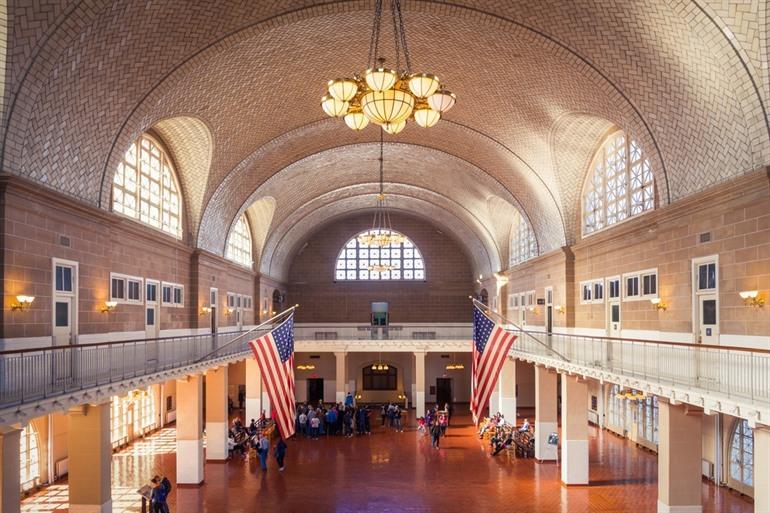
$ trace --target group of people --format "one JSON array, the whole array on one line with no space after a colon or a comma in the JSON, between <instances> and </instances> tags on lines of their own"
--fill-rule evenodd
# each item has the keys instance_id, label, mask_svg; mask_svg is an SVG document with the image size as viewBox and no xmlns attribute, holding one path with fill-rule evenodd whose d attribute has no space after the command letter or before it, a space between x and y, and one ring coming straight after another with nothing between
<instances>
[{"instance_id":1,"label":"group of people","mask_svg":"<svg viewBox=\"0 0 770 513\"><path fill-rule=\"evenodd\" d=\"M527 438L526 442L529 443L534 436L533 430L528 419L525 418L523 424L518 428L514 425L506 421L503 415L499 412L494 415L483 420L480 425L479 432L479 438L489 437L490 450L492 455L496 456L503 450L513 445L517 439Z\"/></svg>"},{"instance_id":2,"label":"group of people","mask_svg":"<svg viewBox=\"0 0 770 513\"><path fill-rule=\"evenodd\" d=\"M298 436L316 439L323 435L336 435L350 437L357 435L371 434L371 413L367 405L357 407L350 404L337 403L327 408L321 401L315 406L305 403L298 406L296 411L295 426Z\"/></svg>"},{"instance_id":3,"label":"group of people","mask_svg":"<svg viewBox=\"0 0 770 513\"><path fill-rule=\"evenodd\" d=\"M442 411L437 403L433 408L427 411L425 416L418 418L418 432L424 435L429 435L432 443L432 447L438 449L440 444L440 438L446 435L446 431L450 420L450 405L447 403Z\"/></svg>"},{"instance_id":4,"label":"group of people","mask_svg":"<svg viewBox=\"0 0 770 513\"><path fill-rule=\"evenodd\" d=\"M402 418L403 414L400 406L391 402L382 405L380 411L382 426L390 427L397 432L403 432Z\"/></svg>"},{"instance_id":5,"label":"group of people","mask_svg":"<svg viewBox=\"0 0 770 513\"><path fill-rule=\"evenodd\" d=\"M237 452L245 459L248 447L255 452L259 459L260 467L263 471L267 471L267 464L270 448L270 434L277 431L268 428L268 423L263 412L260 420L251 419L249 426L245 427L239 418L234 419L228 438L228 448L230 458ZM282 437L278 433L274 454L279 467L279 471L284 471L287 446Z\"/></svg>"}]
</instances>

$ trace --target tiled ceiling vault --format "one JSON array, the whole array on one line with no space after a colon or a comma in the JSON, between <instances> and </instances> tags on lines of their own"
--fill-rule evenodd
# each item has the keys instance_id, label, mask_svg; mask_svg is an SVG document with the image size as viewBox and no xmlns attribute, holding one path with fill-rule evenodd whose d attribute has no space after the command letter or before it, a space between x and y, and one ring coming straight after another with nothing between
<instances>
[{"instance_id":1,"label":"tiled ceiling vault","mask_svg":"<svg viewBox=\"0 0 770 513\"><path fill-rule=\"evenodd\" d=\"M2 107L2 171L20 175L98 207L110 209L110 185L116 164L134 138L151 128L167 143L177 163L186 203L186 228L191 244L221 255L229 227L247 208L256 240L264 243L261 272L284 273L275 263L326 221L364 208L373 191L373 143L379 138L375 126L354 134L339 120L326 119L318 103L326 81L365 68L373 3L368 1L245 1L43 0L10 2ZM532 222L541 252L553 249L579 238L580 190L593 151L607 131L620 127L637 138L653 164L660 205L677 200L713 184L770 163L768 49L770 14L763 1L652 0L638 3L621 0L528 1L451 0L404 2L406 30L415 69L434 72L458 95L458 104L437 127L426 130L413 126L388 141L388 152L396 152L388 180L399 187L398 208L412 212L431 206L431 219L470 237L464 243L481 251L475 266L494 270L507 261L506 239L513 207ZM272 200L251 209L251 204L268 197ZM315 210L295 219L311 203ZM383 55L393 55L386 43Z\"/></svg>"}]
</instances>

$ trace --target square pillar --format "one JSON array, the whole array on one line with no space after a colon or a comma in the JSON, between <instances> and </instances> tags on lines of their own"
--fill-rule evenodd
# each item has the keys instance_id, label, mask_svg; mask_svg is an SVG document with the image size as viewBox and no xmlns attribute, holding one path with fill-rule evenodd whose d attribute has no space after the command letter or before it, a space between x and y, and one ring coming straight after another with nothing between
<instances>
[{"instance_id":1,"label":"square pillar","mask_svg":"<svg viewBox=\"0 0 770 513\"><path fill-rule=\"evenodd\" d=\"M207 437L206 450L206 460L223 461L228 458L228 430L229 426L228 409L228 365L206 371L205 404L205 428Z\"/></svg>"},{"instance_id":2,"label":"square pillar","mask_svg":"<svg viewBox=\"0 0 770 513\"><path fill-rule=\"evenodd\" d=\"M200 374L177 380L177 416L176 420L177 432L177 484L201 484L204 479L204 457L202 433L203 429L203 378Z\"/></svg>"},{"instance_id":3,"label":"square pillar","mask_svg":"<svg viewBox=\"0 0 770 513\"><path fill-rule=\"evenodd\" d=\"M415 360L415 394L414 398L415 412L415 418L423 417L425 414L425 362L426 352L414 352Z\"/></svg>"},{"instance_id":4,"label":"square pillar","mask_svg":"<svg viewBox=\"0 0 770 513\"><path fill-rule=\"evenodd\" d=\"M557 404L557 373L548 371L544 366L535 366L535 458L539 461L549 461L556 460L558 456L558 447L547 443L548 435L558 431Z\"/></svg>"},{"instance_id":5,"label":"square pillar","mask_svg":"<svg viewBox=\"0 0 770 513\"><path fill-rule=\"evenodd\" d=\"M754 486L754 504L755 512L760 513L770 513L770 426L758 426L753 429L754 439L753 452L754 474L753 478Z\"/></svg>"},{"instance_id":6,"label":"square pillar","mask_svg":"<svg viewBox=\"0 0 770 513\"><path fill-rule=\"evenodd\" d=\"M262 414L261 387L261 372L258 363L255 358L250 357L245 360L245 417L244 422L248 423L252 419L258 420Z\"/></svg>"},{"instance_id":7,"label":"square pillar","mask_svg":"<svg viewBox=\"0 0 770 513\"><path fill-rule=\"evenodd\" d=\"M501 368L498 383L498 405L497 410L502 413L507 422L513 425L517 424L516 378L517 361L511 358L506 358Z\"/></svg>"},{"instance_id":8,"label":"square pillar","mask_svg":"<svg viewBox=\"0 0 770 513\"><path fill-rule=\"evenodd\" d=\"M85 404L69 410L68 417L68 462L69 512L74 513L108 513L112 511L111 490L111 465L112 451L110 425L110 415L111 403L107 402L97 405Z\"/></svg>"},{"instance_id":9,"label":"square pillar","mask_svg":"<svg viewBox=\"0 0 770 513\"><path fill-rule=\"evenodd\" d=\"M335 352L336 365L335 382L335 402L344 404L346 393L345 394L346 372L346 352Z\"/></svg>"},{"instance_id":10,"label":"square pillar","mask_svg":"<svg viewBox=\"0 0 770 513\"><path fill-rule=\"evenodd\" d=\"M701 491L702 485L701 469L702 451L702 410L684 405L671 405L668 401L659 400L658 486L658 513L697 513L702 511Z\"/></svg>"},{"instance_id":11,"label":"square pillar","mask_svg":"<svg viewBox=\"0 0 770 513\"><path fill-rule=\"evenodd\" d=\"M499 412L500 399L499 384L491 390L489 399L488 410L489 408L488 415L490 417Z\"/></svg>"},{"instance_id":12,"label":"square pillar","mask_svg":"<svg viewBox=\"0 0 770 513\"><path fill-rule=\"evenodd\" d=\"M0 510L4 513L20 513L20 438L21 430L10 426L0 426Z\"/></svg>"},{"instance_id":13,"label":"square pillar","mask_svg":"<svg viewBox=\"0 0 770 513\"><path fill-rule=\"evenodd\" d=\"M563 483L569 485L583 485L589 483L589 460L588 419L587 415L588 405L588 392L587 383L575 376L569 376L563 373L561 382L562 388L562 434L561 445L562 453L561 478ZM542 438L539 434L536 438Z\"/></svg>"}]
</instances>

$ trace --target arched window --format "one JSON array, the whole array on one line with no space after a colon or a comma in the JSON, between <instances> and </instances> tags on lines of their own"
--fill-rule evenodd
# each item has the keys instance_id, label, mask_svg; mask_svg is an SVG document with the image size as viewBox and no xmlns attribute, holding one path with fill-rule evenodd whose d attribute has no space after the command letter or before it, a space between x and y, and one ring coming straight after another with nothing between
<instances>
[{"instance_id":1,"label":"arched window","mask_svg":"<svg viewBox=\"0 0 770 513\"><path fill-rule=\"evenodd\" d=\"M131 145L120 163L114 176L112 192L112 210L179 238L182 236L181 215L181 200L176 175L171 162L166 152L156 140L145 134Z\"/></svg>"},{"instance_id":2,"label":"arched window","mask_svg":"<svg viewBox=\"0 0 770 513\"><path fill-rule=\"evenodd\" d=\"M252 266L252 246L251 235L249 225L245 215L241 215L232 230L227 241L225 257L228 259L248 267Z\"/></svg>"},{"instance_id":3,"label":"arched window","mask_svg":"<svg viewBox=\"0 0 770 513\"><path fill-rule=\"evenodd\" d=\"M383 247L370 246L359 242L358 237L373 232L368 230L350 239L339 253L335 268L335 280L345 280L349 281L360 280L425 280L425 267L421 253L411 240L395 231L392 233L403 236L403 242ZM372 266L390 266L390 270L379 271Z\"/></svg>"},{"instance_id":4,"label":"arched window","mask_svg":"<svg viewBox=\"0 0 770 513\"><path fill-rule=\"evenodd\" d=\"M730 450L730 474L731 478L748 486L753 486L753 431L746 420L738 420L735 424L732 436Z\"/></svg>"},{"instance_id":5,"label":"arched window","mask_svg":"<svg viewBox=\"0 0 770 513\"><path fill-rule=\"evenodd\" d=\"M582 203L583 207L583 235L589 234L654 208L655 197L653 176L649 161L636 141L627 137L624 132L618 131L608 137L596 153L585 184Z\"/></svg>"},{"instance_id":6,"label":"arched window","mask_svg":"<svg viewBox=\"0 0 770 513\"><path fill-rule=\"evenodd\" d=\"M526 219L522 216L518 215L512 226L511 233L509 263L510 267L524 262L538 255L537 242L534 233Z\"/></svg>"},{"instance_id":7,"label":"arched window","mask_svg":"<svg viewBox=\"0 0 770 513\"><path fill-rule=\"evenodd\" d=\"M32 424L29 424L22 429L20 436L20 481L21 489L25 491L37 486L40 476L40 466L39 437L37 431Z\"/></svg>"}]
</instances>

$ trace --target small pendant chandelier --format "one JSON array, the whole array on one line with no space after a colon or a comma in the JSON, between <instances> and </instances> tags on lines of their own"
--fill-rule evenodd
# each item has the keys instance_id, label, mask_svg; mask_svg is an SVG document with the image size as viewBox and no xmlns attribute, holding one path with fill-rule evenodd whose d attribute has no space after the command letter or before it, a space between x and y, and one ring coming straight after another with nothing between
<instances>
[{"instance_id":1,"label":"small pendant chandelier","mask_svg":"<svg viewBox=\"0 0 770 513\"><path fill-rule=\"evenodd\" d=\"M328 94L322 97L321 105L325 113L332 117L342 117L349 128L357 131L362 130L371 122L381 126L384 131L390 134L397 134L405 128L408 119L412 119L419 126L426 128L434 126L455 103L457 96L442 87L439 78L429 73L412 73L410 56L407 44L400 0L390 0L396 53L395 70L385 66L385 59L379 56L380 29L382 13L382 0L375 0L375 9L368 61L370 68L352 78L339 78L328 82ZM406 69L401 69L402 61Z\"/></svg>"},{"instance_id":2,"label":"small pendant chandelier","mask_svg":"<svg viewBox=\"0 0 770 513\"><path fill-rule=\"evenodd\" d=\"M446 365L445 368L447 370L460 370L465 369L464 364L456 362L455 358L455 354L453 352L452 359L452 363Z\"/></svg>"},{"instance_id":3,"label":"small pendant chandelier","mask_svg":"<svg viewBox=\"0 0 770 513\"><path fill-rule=\"evenodd\" d=\"M373 247L380 248L394 246L399 246L405 241L405 237L401 234L393 230L390 217L385 198L384 189L384 151L383 130L380 130L379 182L379 191L371 230L363 233L357 237L358 243L364 247ZM373 263L368 266L369 271L382 273L394 269L393 264Z\"/></svg>"},{"instance_id":4,"label":"small pendant chandelier","mask_svg":"<svg viewBox=\"0 0 770 513\"><path fill-rule=\"evenodd\" d=\"M378 353L378 362L373 364L372 363L371 369L375 371L386 371L390 368L387 364L382 362L381 357L381 353L382 352Z\"/></svg>"}]
</instances>

